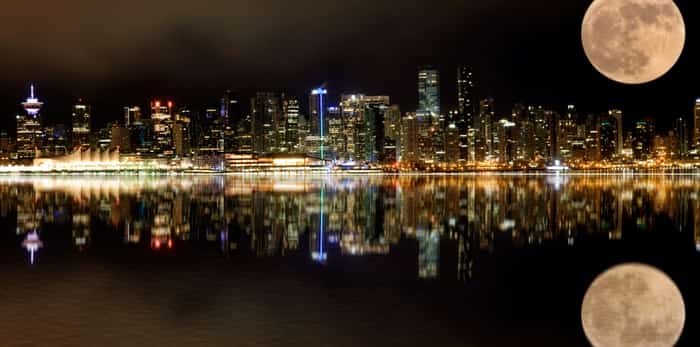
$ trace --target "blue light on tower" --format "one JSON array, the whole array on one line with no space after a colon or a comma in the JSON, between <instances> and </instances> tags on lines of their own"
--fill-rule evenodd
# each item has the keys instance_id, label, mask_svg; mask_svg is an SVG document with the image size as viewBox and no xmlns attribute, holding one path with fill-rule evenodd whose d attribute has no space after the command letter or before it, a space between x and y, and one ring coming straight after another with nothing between
<instances>
[{"instance_id":1,"label":"blue light on tower","mask_svg":"<svg viewBox=\"0 0 700 347\"><path fill-rule=\"evenodd\" d=\"M312 90L311 94L319 97L319 114L320 136L321 143L320 148L320 156L322 161L325 159L324 154L324 106L323 101L324 95L327 95L327 90L322 87Z\"/></svg>"}]
</instances>

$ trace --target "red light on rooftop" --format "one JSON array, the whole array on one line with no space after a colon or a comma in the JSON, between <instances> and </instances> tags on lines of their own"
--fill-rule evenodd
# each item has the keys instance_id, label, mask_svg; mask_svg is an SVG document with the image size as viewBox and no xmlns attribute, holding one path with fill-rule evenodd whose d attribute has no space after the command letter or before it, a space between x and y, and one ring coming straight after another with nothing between
<instances>
[{"instance_id":1,"label":"red light on rooftop","mask_svg":"<svg viewBox=\"0 0 700 347\"><path fill-rule=\"evenodd\" d=\"M172 108L172 104L173 105L172 101L168 101L167 106L168 104L168 108Z\"/></svg>"},{"instance_id":2,"label":"red light on rooftop","mask_svg":"<svg viewBox=\"0 0 700 347\"><path fill-rule=\"evenodd\" d=\"M155 103L155 107L160 107L161 104L160 101L156 101Z\"/></svg>"}]
</instances>

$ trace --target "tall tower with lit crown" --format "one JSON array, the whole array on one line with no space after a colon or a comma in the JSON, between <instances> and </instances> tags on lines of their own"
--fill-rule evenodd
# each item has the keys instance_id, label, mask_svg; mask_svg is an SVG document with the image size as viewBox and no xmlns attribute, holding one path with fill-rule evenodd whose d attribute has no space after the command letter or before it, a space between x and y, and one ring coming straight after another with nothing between
<instances>
[{"instance_id":1,"label":"tall tower with lit crown","mask_svg":"<svg viewBox=\"0 0 700 347\"><path fill-rule=\"evenodd\" d=\"M40 144L41 136L41 128L40 111L43 105L35 95L34 84L30 85L30 96L21 104L26 113L25 115L17 115L17 159L32 159L36 156L36 152Z\"/></svg>"}]
</instances>

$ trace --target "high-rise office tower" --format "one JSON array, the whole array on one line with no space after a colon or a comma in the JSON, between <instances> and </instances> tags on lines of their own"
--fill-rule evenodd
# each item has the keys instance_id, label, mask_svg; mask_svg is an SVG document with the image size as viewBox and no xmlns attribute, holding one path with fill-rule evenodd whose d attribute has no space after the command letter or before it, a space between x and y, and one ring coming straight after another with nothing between
<instances>
[{"instance_id":1,"label":"high-rise office tower","mask_svg":"<svg viewBox=\"0 0 700 347\"><path fill-rule=\"evenodd\" d=\"M459 144L460 150L460 161L469 161L470 154L469 129L472 128L475 109L475 85L471 68L464 66L457 69L457 115L456 124L459 130L460 136Z\"/></svg>"},{"instance_id":2,"label":"high-rise office tower","mask_svg":"<svg viewBox=\"0 0 700 347\"><path fill-rule=\"evenodd\" d=\"M151 120L153 128L153 150L156 155L163 156L173 155L172 130L172 110L173 104L170 100L166 103L162 103L159 101L153 101L151 104Z\"/></svg>"},{"instance_id":3,"label":"high-rise office tower","mask_svg":"<svg viewBox=\"0 0 700 347\"><path fill-rule=\"evenodd\" d=\"M609 110L609 116L614 120L615 124L617 138L616 141L617 148L616 149L616 156L622 156L624 146L624 142L623 137L624 137L623 126L623 114L621 110L617 109Z\"/></svg>"},{"instance_id":4,"label":"high-rise office tower","mask_svg":"<svg viewBox=\"0 0 700 347\"><path fill-rule=\"evenodd\" d=\"M497 134L494 138L496 142L494 146L496 155L495 156L501 164L509 164L515 160L517 154L515 137L516 133L516 124L508 119L504 118L495 124Z\"/></svg>"},{"instance_id":5,"label":"high-rise office tower","mask_svg":"<svg viewBox=\"0 0 700 347\"><path fill-rule=\"evenodd\" d=\"M495 118L494 99L491 98L480 101L479 113L474 119L474 128L476 131L475 155L477 161L487 160L492 158L494 149L493 146L493 126Z\"/></svg>"},{"instance_id":6,"label":"high-rise office tower","mask_svg":"<svg viewBox=\"0 0 700 347\"><path fill-rule=\"evenodd\" d=\"M445 130L445 161L448 163L457 163L460 159L460 131L457 122L450 122L447 126Z\"/></svg>"},{"instance_id":7,"label":"high-rise office tower","mask_svg":"<svg viewBox=\"0 0 700 347\"><path fill-rule=\"evenodd\" d=\"M414 113L408 113L401 121L402 130L401 133L401 142L400 155L401 153L400 161L403 163L415 164L419 159L418 144L418 126L416 116Z\"/></svg>"},{"instance_id":8,"label":"high-rise office tower","mask_svg":"<svg viewBox=\"0 0 700 347\"><path fill-rule=\"evenodd\" d=\"M253 147L253 153L260 155L274 152L277 146L276 142L277 138L276 128L278 124L275 123L281 119L282 109L282 105L280 96L274 93L264 92L259 92L251 101L251 120Z\"/></svg>"},{"instance_id":9,"label":"high-rise office tower","mask_svg":"<svg viewBox=\"0 0 700 347\"><path fill-rule=\"evenodd\" d=\"M362 147L363 159L367 162L373 163L385 160L383 157L385 142L385 128L384 124L385 116L390 104L388 96L367 96L363 101L364 129L362 129L363 135Z\"/></svg>"},{"instance_id":10,"label":"high-rise office tower","mask_svg":"<svg viewBox=\"0 0 700 347\"><path fill-rule=\"evenodd\" d=\"M51 155L66 155L70 147L67 140L68 138L68 133L64 124L57 124L55 125L45 126L43 129L43 135L42 152Z\"/></svg>"},{"instance_id":11,"label":"high-rise office tower","mask_svg":"<svg viewBox=\"0 0 700 347\"><path fill-rule=\"evenodd\" d=\"M426 67L420 69L418 73L418 90L419 108L417 112L431 115L432 117L436 117L440 115L440 86L439 71L432 67Z\"/></svg>"},{"instance_id":12,"label":"high-rise office tower","mask_svg":"<svg viewBox=\"0 0 700 347\"><path fill-rule=\"evenodd\" d=\"M129 129L126 127L117 123L113 123L111 130L111 142L110 144L113 149L118 149L122 153L129 153L131 150L131 141Z\"/></svg>"},{"instance_id":13,"label":"high-rise office tower","mask_svg":"<svg viewBox=\"0 0 700 347\"><path fill-rule=\"evenodd\" d=\"M651 154L652 144L655 132L655 126L652 119L643 119L636 122L634 133L633 148L634 158L640 160L645 160L649 158Z\"/></svg>"},{"instance_id":14,"label":"high-rise office tower","mask_svg":"<svg viewBox=\"0 0 700 347\"><path fill-rule=\"evenodd\" d=\"M174 154L180 158L189 156L191 140L190 142L189 122L177 121L173 125L173 138Z\"/></svg>"},{"instance_id":15,"label":"high-rise office tower","mask_svg":"<svg viewBox=\"0 0 700 347\"><path fill-rule=\"evenodd\" d=\"M341 108L333 106L327 108L327 120L328 128L325 141L326 147L326 157L329 158L338 159L343 152L345 145L345 129L340 109Z\"/></svg>"},{"instance_id":16,"label":"high-rise office tower","mask_svg":"<svg viewBox=\"0 0 700 347\"><path fill-rule=\"evenodd\" d=\"M300 112L300 103L298 99L290 97L286 97L283 101L284 136L284 142L280 147L280 151L283 152L299 153L301 151L300 142L299 126Z\"/></svg>"},{"instance_id":17,"label":"high-rise office tower","mask_svg":"<svg viewBox=\"0 0 700 347\"><path fill-rule=\"evenodd\" d=\"M215 108L207 108L205 111L200 121L204 131L200 138L201 143L198 149L199 152L209 152L209 154L219 154L225 152L225 132L226 124L228 123L226 118L224 118L219 110Z\"/></svg>"},{"instance_id":18,"label":"high-rise office tower","mask_svg":"<svg viewBox=\"0 0 700 347\"><path fill-rule=\"evenodd\" d=\"M130 127L133 123L142 121L141 120L141 108L137 106L126 106L128 107L124 107L124 123L126 127Z\"/></svg>"},{"instance_id":19,"label":"high-rise office tower","mask_svg":"<svg viewBox=\"0 0 700 347\"><path fill-rule=\"evenodd\" d=\"M235 152L238 146L236 142L236 130L242 118L242 112L240 99L238 94L233 92L230 90L226 90L220 101L219 112L220 110L220 117L223 121L224 133L224 150L228 153Z\"/></svg>"},{"instance_id":20,"label":"high-rise office tower","mask_svg":"<svg viewBox=\"0 0 700 347\"><path fill-rule=\"evenodd\" d=\"M345 140L344 147L342 151L342 157L348 160L357 160L361 157L359 148L361 140L359 136L361 130L363 126L363 107L361 101L365 96L361 94L345 94L341 96L340 112L343 121Z\"/></svg>"},{"instance_id":21,"label":"high-rise office tower","mask_svg":"<svg viewBox=\"0 0 700 347\"><path fill-rule=\"evenodd\" d=\"M551 144L551 119L554 114L550 111L546 110L541 106L529 108L530 117L532 121L534 130L532 139L534 147L534 158L541 160L548 160L551 156L550 146Z\"/></svg>"},{"instance_id":22,"label":"high-rise office tower","mask_svg":"<svg viewBox=\"0 0 700 347\"><path fill-rule=\"evenodd\" d=\"M700 150L700 98L699 98L695 101L694 112L693 135L693 141L692 146L695 150L696 149Z\"/></svg>"},{"instance_id":23,"label":"high-rise office tower","mask_svg":"<svg viewBox=\"0 0 700 347\"><path fill-rule=\"evenodd\" d=\"M80 99L73 105L72 118L72 144L74 148L86 148L90 146L90 132L91 108Z\"/></svg>"},{"instance_id":24,"label":"high-rise office tower","mask_svg":"<svg viewBox=\"0 0 700 347\"><path fill-rule=\"evenodd\" d=\"M675 120L674 127L674 133L675 137L676 149L674 154L676 158L687 158L689 151L688 143L689 145L688 130L686 120L680 117Z\"/></svg>"},{"instance_id":25,"label":"high-rise office tower","mask_svg":"<svg viewBox=\"0 0 700 347\"><path fill-rule=\"evenodd\" d=\"M600 121L600 156L602 160L611 160L617 155L618 147L617 120L613 117L610 116L606 117L602 117Z\"/></svg>"},{"instance_id":26,"label":"high-rise office tower","mask_svg":"<svg viewBox=\"0 0 700 347\"><path fill-rule=\"evenodd\" d=\"M577 125L578 117L575 105L567 105L567 109L563 116L559 118L557 126L557 135L556 133L559 159L566 160L570 160L573 155L573 147L577 137Z\"/></svg>"},{"instance_id":27,"label":"high-rise office tower","mask_svg":"<svg viewBox=\"0 0 700 347\"><path fill-rule=\"evenodd\" d=\"M328 105L327 95L328 93L327 89L321 87L312 90L309 95L309 111L310 135L313 136L324 136L327 128L327 123L325 118ZM325 133L322 135L322 131Z\"/></svg>"},{"instance_id":28,"label":"high-rise office tower","mask_svg":"<svg viewBox=\"0 0 700 347\"><path fill-rule=\"evenodd\" d=\"M341 100L340 113L342 117L345 136L345 153L344 158L349 160L376 161L383 159L386 123L385 122L386 112L390 110L390 100L389 96L368 96L360 94L343 94Z\"/></svg>"},{"instance_id":29,"label":"high-rise office tower","mask_svg":"<svg viewBox=\"0 0 700 347\"><path fill-rule=\"evenodd\" d=\"M39 101L35 94L33 85L30 85L30 96L21 104L25 111L25 114L17 115L17 155L19 159L33 159L40 144L42 132L40 113L43 103Z\"/></svg>"},{"instance_id":30,"label":"high-rise office tower","mask_svg":"<svg viewBox=\"0 0 700 347\"><path fill-rule=\"evenodd\" d=\"M399 105L392 105L386 110L385 115L384 124L385 146L384 160L387 162L396 162L400 156L399 152L401 145L401 113ZM395 153L391 153L392 149Z\"/></svg>"},{"instance_id":31,"label":"high-rise office tower","mask_svg":"<svg viewBox=\"0 0 700 347\"><path fill-rule=\"evenodd\" d=\"M593 114L589 114L586 119L585 128L586 134L585 138L586 160L595 162L599 161L601 152L600 149L600 123L597 116Z\"/></svg>"}]
</instances>

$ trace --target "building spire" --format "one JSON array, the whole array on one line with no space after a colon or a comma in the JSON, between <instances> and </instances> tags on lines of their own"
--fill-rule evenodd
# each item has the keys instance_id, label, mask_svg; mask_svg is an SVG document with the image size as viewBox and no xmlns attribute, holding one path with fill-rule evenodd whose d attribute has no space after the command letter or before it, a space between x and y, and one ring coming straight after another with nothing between
<instances>
[{"instance_id":1,"label":"building spire","mask_svg":"<svg viewBox=\"0 0 700 347\"><path fill-rule=\"evenodd\" d=\"M30 85L30 98L33 99L35 98L34 90L34 86L32 82Z\"/></svg>"}]
</instances>

